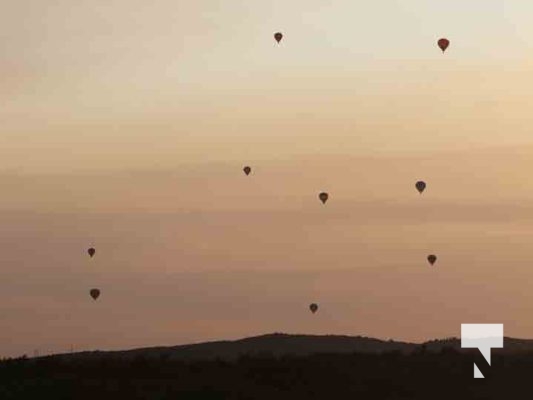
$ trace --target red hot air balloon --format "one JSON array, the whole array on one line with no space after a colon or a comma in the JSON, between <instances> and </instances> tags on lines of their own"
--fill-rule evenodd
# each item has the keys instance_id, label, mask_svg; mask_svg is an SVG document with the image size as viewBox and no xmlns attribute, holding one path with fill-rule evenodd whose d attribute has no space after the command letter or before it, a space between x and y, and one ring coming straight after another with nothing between
<instances>
[{"instance_id":1,"label":"red hot air balloon","mask_svg":"<svg viewBox=\"0 0 533 400\"><path fill-rule=\"evenodd\" d=\"M318 305L314 303L311 303L309 307L311 311L313 314L317 312L316 311L318 310Z\"/></svg>"},{"instance_id":2,"label":"red hot air balloon","mask_svg":"<svg viewBox=\"0 0 533 400\"><path fill-rule=\"evenodd\" d=\"M278 32L274 34L274 37L278 44L279 44L283 37L283 34L280 32Z\"/></svg>"},{"instance_id":3,"label":"red hot air balloon","mask_svg":"<svg viewBox=\"0 0 533 400\"><path fill-rule=\"evenodd\" d=\"M444 52L447 48L449 45L449 40L445 38L442 38L438 40L438 45L440 49Z\"/></svg>"},{"instance_id":4,"label":"red hot air balloon","mask_svg":"<svg viewBox=\"0 0 533 400\"><path fill-rule=\"evenodd\" d=\"M244 173L247 175L249 175L251 171L251 168L249 166L245 166L243 169Z\"/></svg>"},{"instance_id":5,"label":"red hot air balloon","mask_svg":"<svg viewBox=\"0 0 533 400\"><path fill-rule=\"evenodd\" d=\"M93 257L95 253L95 249L91 247L91 249L90 247L87 251L91 258Z\"/></svg>"},{"instance_id":6,"label":"red hot air balloon","mask_svg":"<svg viewBox=\"0 0 533 400\"><path fill-rule=\"evenodd\" d=\"M427 258L428 262L432 265L436 262L437 258L435 255L429 255Z\"/></svg>"},{"instance_id":7,"label":"red hot air balloon","mask_svg":"<svg viewBox=\"0 0 533 400\"><path fill-rule=\"evenodd\" d=\"M417 190L418 190L420 194L424 191L426 187L426 183L423 181L417 181L415 185Z\"/></svg>"},{"instance_id":8,"label":"red hot air balloon","mask_svg":"<svg viewBox=\"0 0 533 400\"><path fill-rule=\"evenodd\" d=\"M321 203L325 204L329 197L328 193L324 192L323 192L319 194L319 199L323 202Z\"/></svg>"},{"instance_id":9,"label":"red hot air balloon","mask_svg":"<svg viewBox=\"0 0 533 400\"><path fill-rule=\"evenodd\" d=\"M90 291L90 295L95 301L100 295L100 290L95 288L96 289L91 289Z\"/></svg>"}]
</instances>

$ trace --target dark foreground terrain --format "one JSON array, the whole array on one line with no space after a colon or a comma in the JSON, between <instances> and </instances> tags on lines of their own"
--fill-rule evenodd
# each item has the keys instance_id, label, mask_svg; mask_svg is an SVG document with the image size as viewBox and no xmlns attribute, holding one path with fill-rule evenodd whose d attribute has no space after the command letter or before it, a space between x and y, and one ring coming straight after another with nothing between
<instances>
[{"instance_id":1,"label":"dark foreground terrain","mask_svg":"<svg viewBox=\"0 0 533 400\"><path fill-rule=\"evenodd\" d=\"M408 399L457 400L529 398L532 391L533 353L529 348L509 353L493 350L492 365L480 367L486 379L473 379L473 363L481 364L480 355L473 351L464 352L457 349L454 343L402 346L398 349L387 350L392 344L386 345L383 351L344 352L313 354L280 354L263 352L224 358L178 358L171 348L163 348L107 353L103 352L43 357L34 359L20 358L0 361L0 400L44 399L95 400L115 399L266 399L271 400L324 399L328 400L351 399L379 400ZM268 338L269 348L275 348L271 342L294 341L294 337L270 337L246 340L263 342ZM339 338L313 339L323 342ZM370 339L356 339L365 343Z\"/></svg>"}]
</instances>

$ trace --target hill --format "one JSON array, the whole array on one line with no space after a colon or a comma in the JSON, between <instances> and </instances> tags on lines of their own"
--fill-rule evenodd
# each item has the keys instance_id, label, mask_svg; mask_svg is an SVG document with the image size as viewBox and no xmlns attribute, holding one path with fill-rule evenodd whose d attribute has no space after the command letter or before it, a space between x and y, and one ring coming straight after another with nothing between
<instances>
[{"instance_id":1,"label":"hill","mask_svg":"<svg viewBox=\"0 0 533 400\"><path fill-rule=\"evenodd\" d=\"M404 344L365 338L289 335L274 334L228 342L207 343L173 348L143 349L121 352L103 352L44 357L33 359L22 358L0 361L0 400L15 400L45 398L87 400L144 399L203 399L253 400L336 399L361 398L368 400L423 400L518 399L530 391L530 372L533 368L533 352L525 351L531 341L516 342L508 338L511 348L516 345L523 349L510 354L495 354L483 372L486 379L473 379L473 363L480 360L472 351L459 351L444 343L457 344L457 340L434 341L423 344ZM239 351L243 356L233 360L213 359L177 359L186 354L200 356L220 354L223 347L233 358ZM322 350L342 352L335 354L286 355L317 350L307 347L322 342ZM280 357L257 353L255 346L276 351ZM350 353L357 346L367 351ZM245 349L253 349L252 353L246 355ZM383 352L384 347L393 350Z\"/></svg>"},{"instance_id":2,"label":"hill","mask_svg":"<svg viewBox=\"0 0 533 400\"><path fill-rule=\"evenodd\" d=\"M303 335L274 333L231 341L218 341L166 347L157 347L143 348L120 351L100 351L84 352L51 356L66 359L119 358L126 360L131 360L140 356L148 358L162 358L173 360L211 360L215 359L234 360L243 356L305 356L315 354L349 354L353 353L372 354L378 354L392 352L399 352L407 354L417 351L439 352L446 348L452 348L461 352L460 339L454 338L434 340L418 344L391 340L386 341L378 339L359 336L323 335ZM493 349L496 353L505 353L528 352L533 351L533 340L504 338L504 349Z\"/></svg>"}]
</instances>

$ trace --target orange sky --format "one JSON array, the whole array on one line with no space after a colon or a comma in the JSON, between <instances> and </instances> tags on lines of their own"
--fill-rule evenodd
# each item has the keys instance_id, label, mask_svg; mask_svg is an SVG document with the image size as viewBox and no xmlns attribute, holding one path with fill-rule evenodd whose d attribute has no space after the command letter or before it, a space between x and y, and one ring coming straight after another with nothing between
<instances>
[{"instance_id":1,"label":"orange sky","mask_svg":"<svg viewBox=\"0 0 533 400\"><path fill-rule=\"evenodd\" d=\"M384 2L260 1L160 1L120 0L41 3L23 0L4 6L0 18L0 104L0 181L3 188L0 206L0 356L67 351L72 344L77 350L125 348L233 338L270 332L358 334L415 341L460 334L460 323L504 323L506 335L533 338L530 239L533 216L531 113L531 52L533 32L529 19L533 6L516 1L449 1L437 6L425 1L390 1ZM444 55L436 46L437 38L447 36L452 43ZM429 185L421 197L413 186L420 178ZM87 293L94 285L103 291L96 303ZM279 47L271 37L278 29L286 35ZM323 190L331 194L325 207L316 196ZM424 259L430 252L439 256L433 268ZM93 260L84 252L91 244L98 250ZM320 310L313 316L306 306L317 301ZM246 163L254 169L248 178L240 170Z\"/></svg>"}]
</instances>

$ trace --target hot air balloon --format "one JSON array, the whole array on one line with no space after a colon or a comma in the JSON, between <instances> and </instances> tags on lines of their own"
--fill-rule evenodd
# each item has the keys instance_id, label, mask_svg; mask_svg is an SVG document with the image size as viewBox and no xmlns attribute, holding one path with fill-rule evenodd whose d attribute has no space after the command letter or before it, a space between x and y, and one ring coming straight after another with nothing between
<instances>
[{"instance_id":1,"label":"hot air balloon","mask_svg":"<svg viewBox=\"0 0 533 400\"><path fill-rule=\"evenodd\" d=\"M317 312L316 311L318 310L318 305L314 303L311 303L309 307L311 311L313 314Z\"/></svg>"},{"instance_id":2,"label":"hot air balloon","mask_svg":"<svg viewBox=\"0 0 533 400\"><path fill-rule=\"evenodd\" d=\"M428 255L427 259L430 264L432 265L436 262L437 258L435 255Z\"/></svg>"},{"instance_id":3,"label":"hot air balloon","mask_svg":"<svg viewBox=\"0 0 533 400\"><path fill-rule=\"evenodd\" d=\"M447 48L449 45L449 40L445 38L442 38L438 40L438 45L440 49L444 52Z\"/></svg>"},{"instance_id":4,"label":"hot air balloon","mask_svg":"<svg viewBox=\"0 0 533 400\"><path fill-rule=\"evenodd\" d=\"M91 249L90 247L87 251L91 258L93 257L95 253L95 249L91 247Z\"/></svg>"},{"instance_id":5,"label":"hot air balloon","mask_svg":"<svg viewBox=\"0 0 533 400\"><path fill-rule=\"evenodd\" d=\"M274 37L278 44L279 44L283 37L283 34L280 32L278 32L274 34Z\"/></svg>"},{"instance_id":6,"label":"hot air balloon","mask_svg":"<svg viewBox=\"0 0 533 400\"><path fill-rule=\"evenodd\" d=\"M249 175L251 171L251 168L249 166L245 166L243 169L244 173L247 175Z\"/></svg>"},{"instance_id":7,"label":"hot air balloon","mask_svg":"<svg viewBox=\"0 0 533 400\"><path fill-rule=\"evenodd\" d=\"M95 301L100 295L100 290L95 288L96 289L91 289L90 291L90 295Z\"/></svg>"},{"instance_id":8,"label":"hot air balloon","mask_svg":"<svg viewBox=\"0 0 533 400\"><path fill-rule=\"evenodd\" d=\"M415 185L417 190L418 190L420 194L424 191L426 187L426 183L423 181L417 181Z\"/></svg>"},{"instance_id":9,"label":"hot air balloon","mask_svg":"<svg viewBox=\"0 0 533 400\"><path fill-rule=\"evenodd\" d=\"M321 203L325 204L329 197L328 193L324 192L323 192L319 194L319 199L323 202Z\"/></svg>"}]
</instances>

